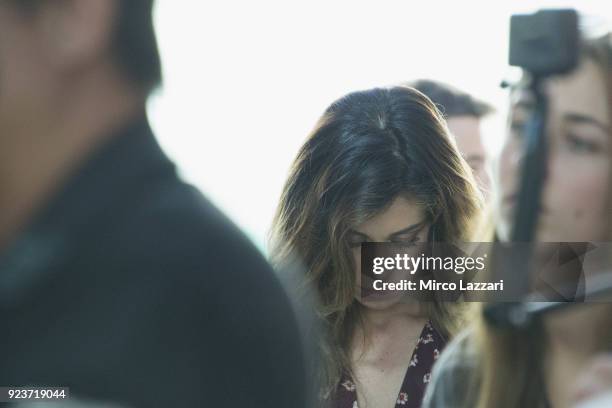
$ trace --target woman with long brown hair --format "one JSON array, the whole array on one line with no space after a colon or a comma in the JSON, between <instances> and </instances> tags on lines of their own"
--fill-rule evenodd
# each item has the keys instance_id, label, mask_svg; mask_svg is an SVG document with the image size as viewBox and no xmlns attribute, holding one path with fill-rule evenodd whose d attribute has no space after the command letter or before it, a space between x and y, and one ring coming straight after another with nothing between
<instances>
[{"instance_id":1,"label":"woman with long brown hair","mask_svg":"<svg viewBox=\"0 0 612 408\"><path fill-rule=\"evenodd\" d=\"M361 243L391 241L407 245L434 240L452 243L467 240L480 209L479 194L469 170L449 136L445 123L432 102L418 91L405 87L394 87L352 93L333 103L326 111L297 155L283 191L273 228L272 260L278 265L289 262L297 256L305 266L304 283L315 289L319 303L318 312L324 331L320 344L322 363L319 370L322 399L334 407L419 407L432 364L457 324L457 306L450 303L434 302L424 304L403 302L397 297L360 296L359 264Z\"/></svg>"},{"instance_id":2,"label":"woman with long brown hair","mask_svg":"<svg viewBox=\"0 0 612 408\"><path fill-rule=\"evenodd\" d=\"M458 338L443 354L433 376L432 385L428 390L425 406L440 408L489 408L548 407L563 408L572 406L572 388L578 375L587 367L591 358L601 352L612 352L612 305L608 303L586 303L561 312L547 314L525 330L497 327L481 317L476 327ZM544 88L549 98L548 141L549 150L545 184L536 235L537 242L609 242L612 234L611 214L612 192L612 120L612 35L584 43L579 65L572 73L549 79ZM522 149L522 132L530 99L528 94L517 91L512 94L513 104L510 116L510 133L502 152L500 162L497 235L501 241L507 240L512 223L518 188L518 173Z\"/></svg>"}]
</instances>

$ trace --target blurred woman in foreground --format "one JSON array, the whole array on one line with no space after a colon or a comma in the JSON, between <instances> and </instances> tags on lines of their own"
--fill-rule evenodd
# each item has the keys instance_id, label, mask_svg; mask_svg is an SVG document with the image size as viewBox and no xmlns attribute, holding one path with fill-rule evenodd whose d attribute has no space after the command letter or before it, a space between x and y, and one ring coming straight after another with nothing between
<instances>
[{"instance_id":1,"label":"blurred woman in foreground","mask_svg":"<svg viewBox=\"0 0 612 408\"><path fill-rule=\"evenodd\" d=\"M576 394L573 387L579 374L589 367L591 359L599 353L612 350L612 305L608 303L589 303L547 315L528 330L495 328L483 320L471 331L462 336L447 349L435 371L426 401L426 407L490 408L543 407L563 408L573 406ZM611 159L612 155L611 124L612 95L611 80L612 47L608 36L584 45L579 66L572 73L548 79L544 89L549 98L548 139L549 152L545 185L537 230L537 242L610 241L612 231L611 216ZM500 196L496 206L499 217L497 235L502 242L508 239L517 197L523 140L522 131L531 99L527 92L514 91L510 119L511 131L501 155L499 184Z\"/></svg>"},{"instance_id":2,"label":"blurred woman in foreground","mask_svg":"<svg viewBox=\"0 0 612 408\"><path fill-rule=\"evenodd\" d=\"M477 221L480 208L479 194L469 170L449 136L444 121L429 99L411 88L394 87L352 93L333 103L326 111L298 154L283 192L273 227L273 261L277 264L289 263L295 255L306 265L304 282L314 288L318 296L320 316L326 333L320 345L323 362L320 368L321 397L331 406L340 408L393 407L419 407L434 361L457 326L457 306L451 303L433 302L422 303L405 302L401 295L369 293L363 296L360 284L360 247L363 242L395 242L409 246L428 241L454 242L468 240L472 223Z\"/></svg>"}]
</instances>

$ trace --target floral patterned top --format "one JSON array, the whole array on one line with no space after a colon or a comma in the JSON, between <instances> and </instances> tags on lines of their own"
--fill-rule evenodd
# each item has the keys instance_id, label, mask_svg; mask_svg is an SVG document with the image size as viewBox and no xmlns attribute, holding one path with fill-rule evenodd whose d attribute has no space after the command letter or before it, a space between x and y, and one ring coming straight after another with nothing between
<instances>
[{"instance_id":1,"label":"floral patterned top","mask_svg":"<svg viewBox=\"0 0 612 408\"><path fill-rule=\"evenodd\" d=\"M431 376L431 370L435 361L437 360L446 343L445 338L428 322L424 327L418 340L414 350L396 401L394 408L420 408L421 406L426 387L430 380ZM343 378L338 387L336 395L336 400L333 406L336 408L358 408L356 386L354 382L349 378Z\"/></svg>"}]
</instances>

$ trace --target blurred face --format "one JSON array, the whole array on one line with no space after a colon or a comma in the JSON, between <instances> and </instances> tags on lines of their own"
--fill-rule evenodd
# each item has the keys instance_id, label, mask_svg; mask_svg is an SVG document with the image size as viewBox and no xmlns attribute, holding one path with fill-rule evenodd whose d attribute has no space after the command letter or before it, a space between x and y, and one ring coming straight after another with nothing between
<instances>
[{"instance_id":1,"label":"blurred face","mask_svg":"<svg viewBox=\"0 0 612 408\"><path fill-rule=\"evenodd\" d=\"M483 145L481 137L480 119L474 116L465 115L451 117L447 119L447 124L449 129L455 138L459 150L464 158L471 168L481 190L485 193L489 191L491 182L488 170L486 150Z\"/></svg>"},{"instance_id":2,"label":"blurred face","mask_svg":"<svg viewBox=\"0 0 612 408\"><path fill-rule=\"evenodd\" d=\"M42 1L35 8L28 10L17 7L18 1L0 0L0 143L4 138L27 134L39 134L47 130L47 121L56 121L64 106L70 106L71 98L70 92L80 90L81 83L90 78L106 78L115 72L105 64L110 60L109 42L116 1Z\"/></svg>"},{"instance_id":3,"label":"blurred face","mask_svg":"<svg viewBox=\"0 0 612 408\"><path fill-rule=\"evenodd\" d=\"M5 1L0 1L0 139L11 136L23 124L36 117L33 113L42 92L46 87L45 80L46 74L42 57L45 54L38 39L38 35L29 17L21 14Z\"/></svg>"},{"instance_id":4,"label":"blurred face","mask_svg":"<svg viewBox=\"0 0 612 408\"><path fill-rule=\"evenodd\" d=\"M428 221L422 206L414 200L403 197L397 197L387 209L359 225L355 225L350 231L348 235L349 244L352 249L353 257L356 268L356 278L355 299L367 308L378 309L384 309L397 303L402 299L393 293L375 294L361 298L361 257L360 245L365 242L392 242L399 243L403 246L413 246L420 242L426 242L429 229Z\"/></svg>"},{"instance_id":5,"label":"blurred face","mask_svg":"<svg viewBox=\"0 0 612 408\"><path fill-rule=\"evenodd\" d=\"M595 62L587 59L570 75L552 79L546 85L545 90L549 97L549 118L547 123L549 158L537 233L538 240L543 242L572 241L603 241L608 239L609 219L610 151L611 147L610 132L611 127L605 81L602 72ZM500 217L498 233L502 240L509 240L520 180L519 173L523 148L522 128L527 118L527 109L531 101L530 96L526 93L517 92L513 97L510 119L511 131L501 155L499 171L500 193L497 209Z\"/></svg>"}]
</instances>

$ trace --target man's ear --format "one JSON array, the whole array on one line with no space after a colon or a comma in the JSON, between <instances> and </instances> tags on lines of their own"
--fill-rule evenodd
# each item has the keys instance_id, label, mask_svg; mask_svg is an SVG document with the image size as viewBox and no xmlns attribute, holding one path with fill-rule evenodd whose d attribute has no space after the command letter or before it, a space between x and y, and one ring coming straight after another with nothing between
<instances>
[{"instance_id":1,"label":"man's ear","mask_svg":"<svg viewBox=\"0 0 612 408\"><path fill-rule=\"evenodd\" d=\"M106 55L109 51L115 26L118 7L118 0L54 0L42 3L36 17L41 42L50 66L60 71L75 71Z\"/></svg>"}]
</instances>

